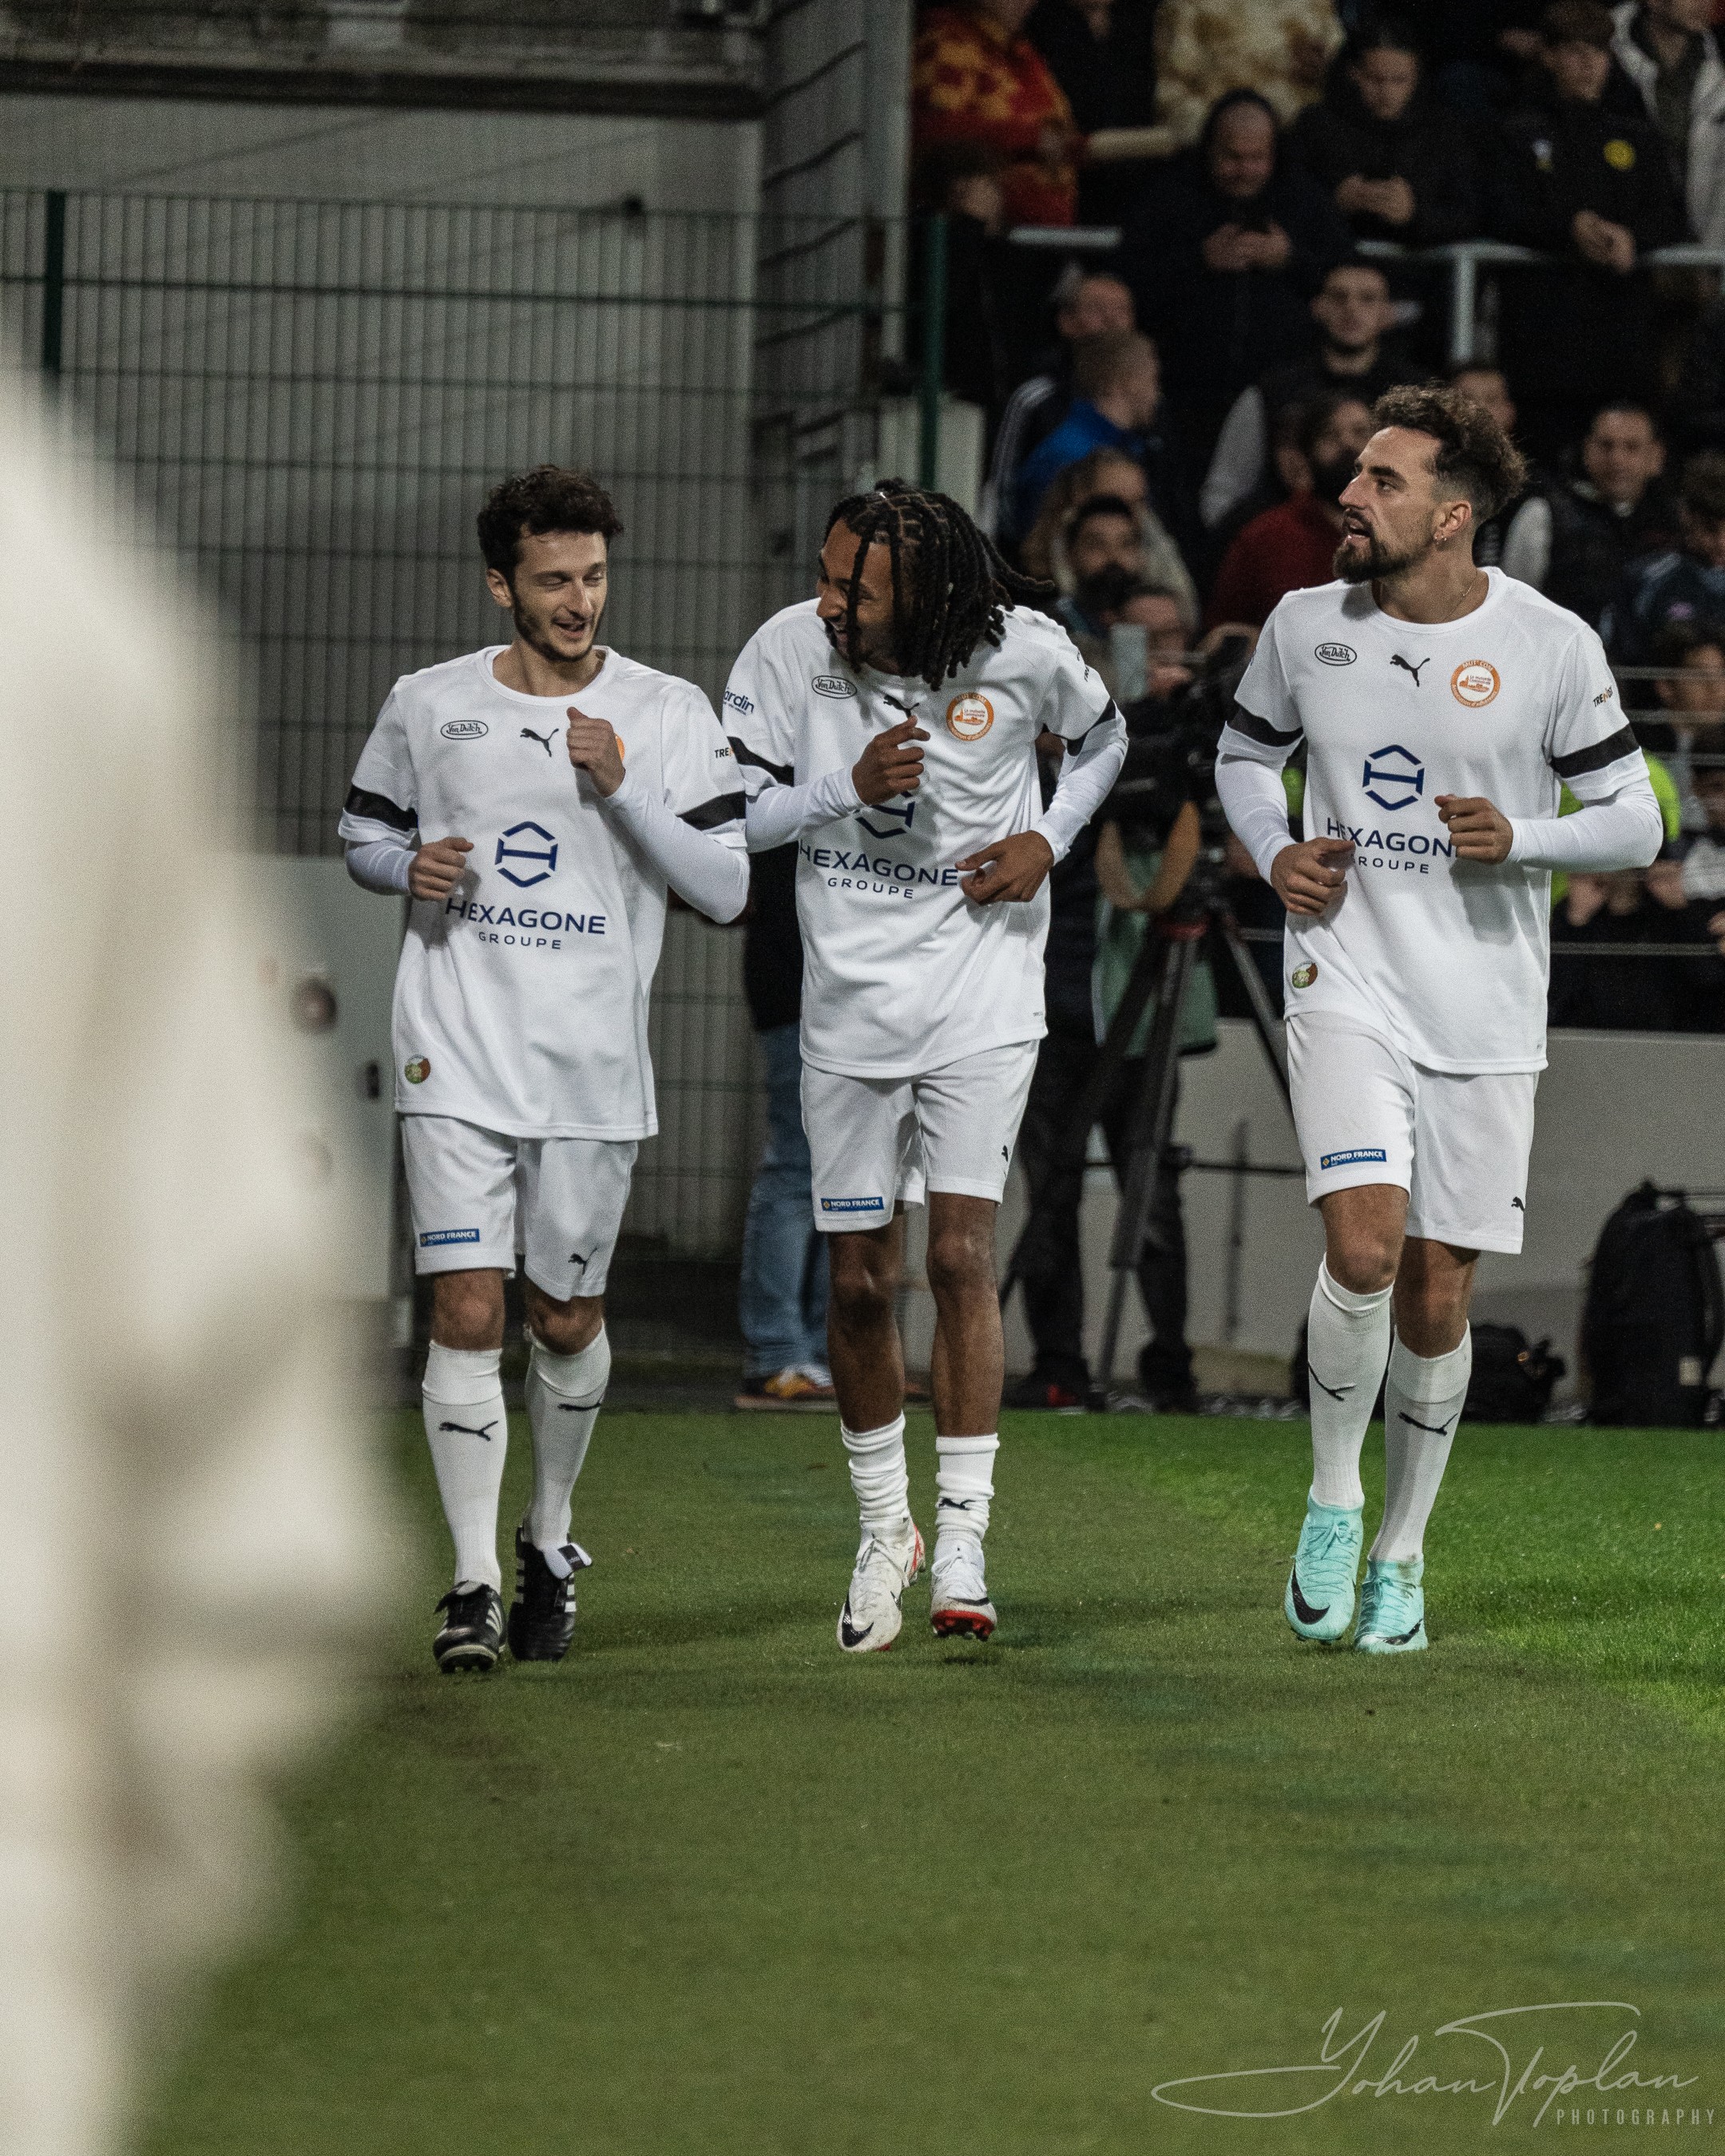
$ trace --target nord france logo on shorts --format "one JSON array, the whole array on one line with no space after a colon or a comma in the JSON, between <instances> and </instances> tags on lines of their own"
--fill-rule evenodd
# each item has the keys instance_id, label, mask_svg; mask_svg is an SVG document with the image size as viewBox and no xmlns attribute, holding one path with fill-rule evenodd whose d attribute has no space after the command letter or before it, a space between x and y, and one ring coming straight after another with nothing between
<instances>
[{"instance_id":1,"label":"nord france logo on shorts","mask_svg":"<svg viewBox=\"0 0 1725 2156\"><path fill-rule=\"evenodd\" d=\"M885 1212L885 1201L880 1196L830 1199L824 1197L820 1201L822 1210L827 1213L849 1214L871 1213L880 1214Z\"/></svg>"},{"instance_id":2,"label":"nord france logo on shorts","mask_svg":"<svg viewBox=\"0 0 1725 2156\"><path fill-rule=\"evenodd\" d=\"M957 738L965 741L978 741L990 730L994 721L994 712L990 700L978 692L970 692L953 698L946 709L945 720L948 731Z\"/></svg>"},{"instance_id":3,"label":"nord france logo on shorts","mask_svg":"<svg viewBox=\"0 0 1725 2156\"><path fill-rule=\"evenodd\" d=\"M1425 773L1422 762L1413 752L1399 745L1390 744L1370 754L1364 762L1362 782L1368 798L1386 810L1395 811L1409 806L1422 795Z\"/></svg>"}]
</instances>

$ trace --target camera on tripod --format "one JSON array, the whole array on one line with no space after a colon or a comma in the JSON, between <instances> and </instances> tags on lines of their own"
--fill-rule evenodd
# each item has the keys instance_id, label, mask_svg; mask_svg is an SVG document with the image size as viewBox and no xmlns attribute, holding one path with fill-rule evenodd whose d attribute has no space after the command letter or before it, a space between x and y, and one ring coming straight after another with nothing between
<instances>
[{"instance_id":1,"label":"camera on tripod","mask_svg":"<svg viewBox=\"0 0 1725 2156\"><path fill-rule=\"evenodd\" d=\"M1143 696L1123 706L1130 738L1122 772L1100 814L1117 823L1129 852L1162 847L1180 810L1189 801L1196 806L1199 819L1202 860L1218 869L1230 828L1215 787L1215 770L1220 734L1234 708L1235 694L1251 654L1249 638L1232 634L1198 659L1197 669L1172 697Z\"/></svg>"}]
</instances>

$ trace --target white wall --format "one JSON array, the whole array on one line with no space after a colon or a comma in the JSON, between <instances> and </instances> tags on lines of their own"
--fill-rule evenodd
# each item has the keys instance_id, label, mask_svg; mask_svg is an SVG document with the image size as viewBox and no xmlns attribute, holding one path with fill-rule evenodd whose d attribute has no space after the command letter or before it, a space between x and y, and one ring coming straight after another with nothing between
<instances>
[{"instance_id":1,"label":"white wall","mask_svg":"<svg viewBox=\"0 0 1725 2156\"><path fill-rule=\"evenodd\" d=\"M751 123L555 114L285 105L236 101L0 95L0 187L207 194L250 198L601 207L637 195L649 211L750 212L757 205L760 129Z\"/></svg>"}]
</instances>

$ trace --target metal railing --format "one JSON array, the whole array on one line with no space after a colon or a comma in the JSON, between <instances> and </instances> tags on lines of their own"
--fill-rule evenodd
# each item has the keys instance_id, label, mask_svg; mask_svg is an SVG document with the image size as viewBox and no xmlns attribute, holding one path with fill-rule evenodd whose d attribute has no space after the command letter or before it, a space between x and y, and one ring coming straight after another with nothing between
<instances>
[{"instance_id":1,"label":"metal railing","mask_svg":"<svg viewBox=\"0 0 1725 2156\"><path fill-rule=\"evenodd\" d=\"M1480 355L1481 271L1497 267L1552 266L1570 259L1509 243L1483 238L1429 249L1410 249L1389 241L1358 241L1358 252L1370 259L1442 270L1447 276L1449 289L1448 359L1452 366L1466 364ZM1120 226L1079 228L1017 227L1007 235L1012 244L1081 256L1107 255L1119 249L1124 235ZM1707 270L1725 274L1725 249L1695 243L1683 243L1648 252L1639 258L1638 267Z\"/></svg>"},{"instance_id":2,"label":"metal railing","mask_svg":"<svg viewBox=\"0 0 1725 2156\"><path fill-rule=\"evenodd\" d=\"M896 256L865 219L0 192L0 279L13 339L153 523L156 541L220 602L235 787L266 850L327 855L357 751L396 676L509 634L484 584L473 522L488 488L508 472L545 461L590 465L614 494L624 522L605 636L634 657L696 680L716 701L738 648L765 615L808 590L823 512L872 459L880 349L896 341L901 302L880 269ZM671 921L651 1019L664 1135L643 1152L628 1225L689 1255L734 1249L752 1161L757 1085L740 977L741 939L680 915Z\"/></svg>"}]
</instances>

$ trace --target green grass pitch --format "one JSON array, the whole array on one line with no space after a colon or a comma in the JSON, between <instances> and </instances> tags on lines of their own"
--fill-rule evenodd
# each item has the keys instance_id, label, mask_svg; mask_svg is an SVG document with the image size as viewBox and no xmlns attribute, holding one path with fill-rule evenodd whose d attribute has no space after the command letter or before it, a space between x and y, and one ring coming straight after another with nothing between
<instances>
[{"instance_id":1,"label":"green grass pitch","mask_svg":"<svg viewBox=\"0 0 1725 2156\"><path fill-rule=\"evenodd\" d=\"M1429 1541L1430 1653L1382 1661L1300 1645L1279 1604L1310 1466L1303 1424L1009 1417L999 1465L989 1568L1002 1627L986 1650L935 1642L920 1582L891 1654L849 1658L833 1643L855 1529L835 1427L829 1419L614 1413L603 1418L578 1496L575 1532L594 1553L576 1646L564 1666L442 1680L427 1654L444 1545L416 1416L395 1426L408 1499L424 1524L418 1568L357 1720L286 1794L290 1882L278 1927L222 1974L150 2100L151 2156L1078 2156L1078 2152L1444 2152L1523 2145L1593 2108L1594 2137L1648 2106L1638 2145L1725 2145L1724 1697L1725 1440L1713 1435L1463 1429ZM1574 2093L1539 2125L1525 2096L1495 2126L1488 2095L1356 2093L1346 2070L1186 2092L1213 2107L1291 2108L1339 2081L1345 2092L1298 2116L1251 2120L1172 2109L1151 2091L1178 2077L1314 2063L1335 2010L1344 2037L1383 2014L1361 2072L1378 2080L1414 2035L1404 2085L1501 2074L1482 2040L1433 2032L1487 2010L1594 2000L1620 2006L1502 2023L1514 2063L1594 2069L1621 2027L1638 2041L1614 2072L1683 2078L1681 2091ZM932 1527L932 1442L926 1417L911 1423L912 1500ZM1381 1496L1381 1439L1367 1443L1368 1533ZM517 1417L506 1518L525 1484L526 1434Z\"/></svg>"}]
</instances>

